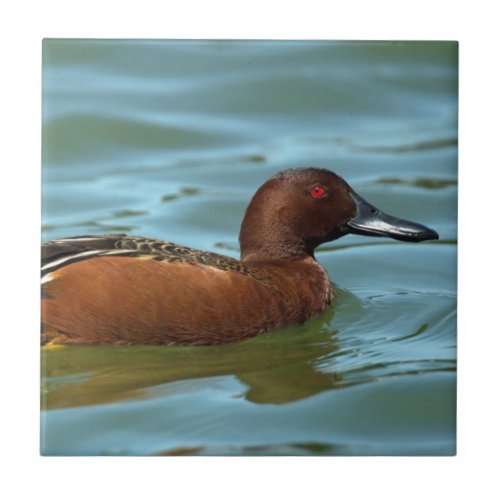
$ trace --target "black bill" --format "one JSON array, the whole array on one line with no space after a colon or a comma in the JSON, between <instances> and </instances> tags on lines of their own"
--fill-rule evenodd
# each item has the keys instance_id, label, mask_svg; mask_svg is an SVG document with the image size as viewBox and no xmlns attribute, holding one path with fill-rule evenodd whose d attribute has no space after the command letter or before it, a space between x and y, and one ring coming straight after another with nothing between
<instances>
[{"instance_id":1,"label":"black bill","mask_svg":"<svg viewBox=\"0 0 500 500\"><path fill-rule=\"evenodd\" d=\"M356 204L357 212L355 216L346 223L350 233L371 236L390 237L397 240L416 242L427 240L438 239L439 236L437 232L423 225L391 216L382 212L352 191L350 194Z\"/></svg>"}]
</instances>

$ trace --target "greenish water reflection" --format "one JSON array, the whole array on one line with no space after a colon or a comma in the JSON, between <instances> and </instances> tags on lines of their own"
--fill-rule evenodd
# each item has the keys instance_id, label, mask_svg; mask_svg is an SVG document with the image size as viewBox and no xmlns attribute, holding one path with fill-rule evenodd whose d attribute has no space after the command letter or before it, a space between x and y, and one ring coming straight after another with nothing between
<instances>
[{"instance_id":1,"label":"greenish water reflection","mask_svg":"<svg viewBox=\"0 0 500 500\"><path fill-rule=\"evenodd\" d=\"M314 362L319 356L336 351L334 333L326 328L333 315L333 307L318 319L314 319L305 327L290 328L281 333L266 334L254 339L229 345L203 347L163 346L68 346L42 349L42 359L44 375L43 406L47 409L107 403L132 398L141 398L142 389L179 380L234 374L248 387L244 397L250 401L265 403L284 403L309 396L334 386L337 380L336 374L315 371Z\"/></svg>"}]
</instances>

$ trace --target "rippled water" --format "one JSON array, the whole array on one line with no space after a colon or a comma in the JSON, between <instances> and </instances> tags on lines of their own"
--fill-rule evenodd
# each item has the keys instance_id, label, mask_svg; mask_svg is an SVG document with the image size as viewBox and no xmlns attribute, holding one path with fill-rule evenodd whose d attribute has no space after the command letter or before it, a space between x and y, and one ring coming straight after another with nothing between
<instances>
[{"instance_id":1,"label":"rippled water","mask_svg":"<svg viewBox=\"0 0 500 500\"><path fill-rule=\"evenodd\" d=\"M314 165L329 168L343 176L361 195L386 212L426 224L440 232L440 241L415 244L350 236L322 246L316 255L339 289L337 301L323 315L302 326L269 333L237 344L209 347L74 346L42 350L42 454L150 454L447 455L455 453L457 112L457 47L455 43L321 42L234 42L44 40L43 55L43 239L73 235L118 232L160 238L237 257L239 225L249 199L262 182L282 168Z\"/></svg>"}]
</instances>

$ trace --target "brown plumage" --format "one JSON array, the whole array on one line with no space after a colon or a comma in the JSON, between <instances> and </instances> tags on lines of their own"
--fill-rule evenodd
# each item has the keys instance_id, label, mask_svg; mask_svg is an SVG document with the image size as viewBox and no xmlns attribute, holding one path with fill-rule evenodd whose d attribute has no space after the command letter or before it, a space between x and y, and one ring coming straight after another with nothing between
<instances>
[{"instance_id":1,"label":"brown plumage","mask_svg":"<svg viewBox=\"0 0 500 500\"><path fill-rule=\"evenodd\" d=\"M352 232L415 241L437 238L437 233L423 226L387 216L360 198L344 180L327 170L311 168L281 172L267 182L258 190L247 209L240 232L241 260L188 248L157 240L121 235L75 237L49 242L42 246L42 343L111 344L212 344L235 341L278 327L301 323L323 311L334 298L334 289L326 272L314 258L314 249L320 244Z\"/></svg>"}]
</instances>

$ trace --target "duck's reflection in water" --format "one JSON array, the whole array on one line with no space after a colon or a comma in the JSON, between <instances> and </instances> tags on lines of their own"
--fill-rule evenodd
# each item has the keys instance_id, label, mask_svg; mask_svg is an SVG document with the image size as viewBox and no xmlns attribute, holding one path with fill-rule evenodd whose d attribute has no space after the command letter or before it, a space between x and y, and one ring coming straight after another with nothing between
<instances>
[{"instance_id":1,"label":"duck's reflection in water","mask_svg":"<svg viewBox=\"0 0 500 500\"><path fill-rule=\"evenodd\" d=\"M271 332L249 340L227 345L203 347L157 346L68 346L42 349L42 408L47 409L102 404L149 397L148 390L153 387L179 381L231 375L235 376L248 388L242 396L251 402L278 404L298 400L331 388L341 379L340 374L320 372L315 365L322 356L329 355L339 349L336 333L331 327L335 307L331 307L319 317L302 326ZM206 380L202 387L207 387Z\"/></svg>"}]
</instances>

